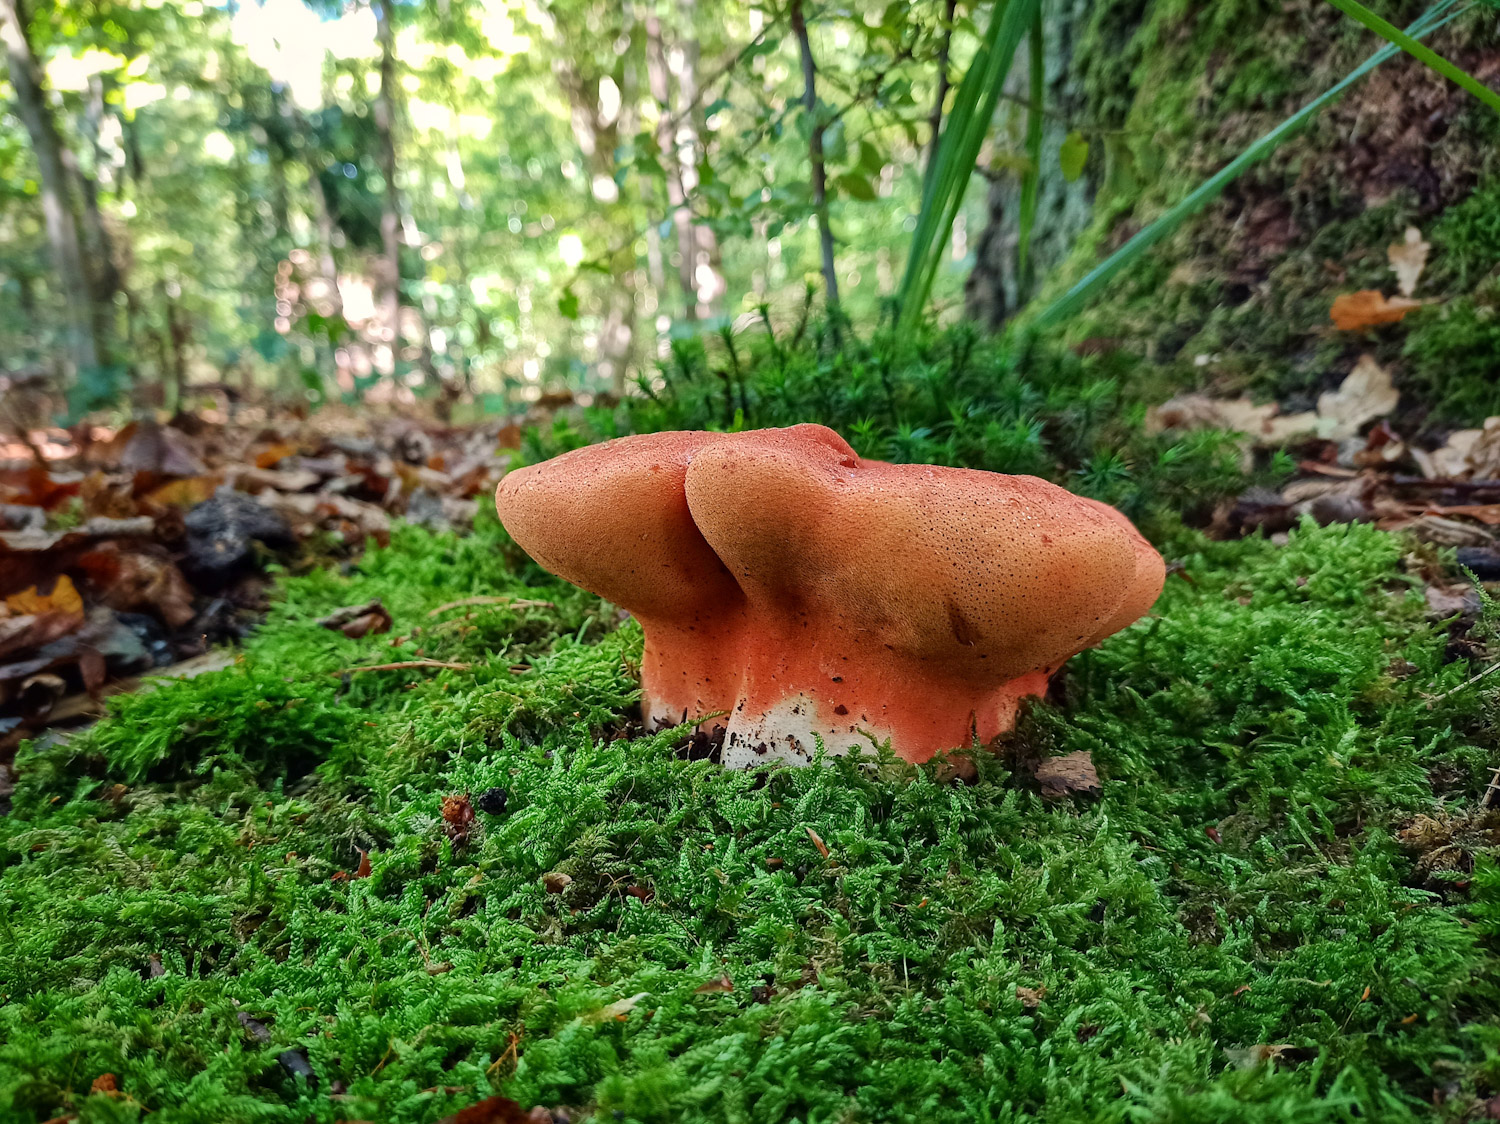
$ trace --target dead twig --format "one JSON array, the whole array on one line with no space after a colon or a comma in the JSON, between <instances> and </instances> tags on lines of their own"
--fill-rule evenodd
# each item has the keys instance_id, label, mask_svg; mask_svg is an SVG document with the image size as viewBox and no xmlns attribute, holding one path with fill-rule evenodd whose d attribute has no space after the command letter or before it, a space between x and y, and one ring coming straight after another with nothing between
<instances>
[{"instance_id":1,"label":"dead twig","mask_svg":"<svg viewBox=\"0 0 1500 1124\"><path fill-rule=\"evenodd\" d=\"M503 596L485 596L481 595L467 598L443 604L428 612L427 617L432 618L445 612L458 608L477 606L503 606L515 609L538 608L554 609L556 605L550 601L519 599Z\"/></svg>"},{"instance_id":2,"label":"dead twig","mask_svg":"<svg viewBox=\"0 0 1500 1124\"><path fill-rule=\"evenodd\" d=\"M1500 669L1500 661L1497 662L1459 685L1439 695L1428 700L1426 706L1430 710L1436 704L1455 694L1460 692Z\"/></svg>"},{"instance_id":3,"label":"dead twig","mask_svg":"<svg viewBox=\"0 0 1500 1124\"><path fill-rule=\"evenodd\" d=\"M1480 807L1490 807L1497 793L1500 793L1500 767L1495 767L1492 771L1492 776L1480 800Z\"/></svg>"},{"instance_id":4,"label":"dead twig","mask_svg":"<svg viewBox=\"0 0 1500 1124\"><path fill-rule=\"evenodd\" d=\"M340 676L357 672L420 669L443 669L465 671L470 670L472 665L467 663L450 662L426 659L403 661L374 665L357 666L330 672L331 675Z\"/></svg>"}]
</instances>

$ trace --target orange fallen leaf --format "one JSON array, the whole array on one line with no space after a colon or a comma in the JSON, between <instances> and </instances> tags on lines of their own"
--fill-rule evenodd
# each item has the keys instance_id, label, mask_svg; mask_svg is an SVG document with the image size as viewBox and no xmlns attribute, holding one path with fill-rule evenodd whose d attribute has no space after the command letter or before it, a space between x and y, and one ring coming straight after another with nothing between
<instances>
[{"instance_id":1,"label":"orange fallen leaf","mask_svg":"<svg viewBox=\"0 0 1500 1124\"><path fill-rule=\"evenodd\" d=\"M295 445L283 443L275 444L256 454L254 461L256 467L262 469L272 469L282 460L295 454L299 451Z\"/></svg>"},{"instance_id":2,"label":"orange fallen leaf","mask_svg":"<svg viewBox=\"0 0 1500 1124\"><path fill-rule=\"evenodd\" d=\"M1330 311L1331 319L1340 330L1354 331L1382 324L1399 322L1412 310L1421 306L1424 302L1400 296L1389 298L1377 290L1362 290L1353 293L1341 294L1335 298Z\"/></svg>"},{"instance_id":3,"label":"orange fallen leaf","mask_svg":"<svg viewBox=\"0 0 1500 1124\"><path fill-rule=\"evenodd\" d=\"M1444 516L1462 516L1474 519L1487 525L1500 525L1500 504L1477 504L1475 505L1428 506L1424 512Z\"/></svg>"},{"instance_id":4,"label":"orange fallen leaf","mask_svg":"<svg viewBox=\"0 0 1500 1124\"><path fill-rule=\"evenodd\" d=\"M59 613L69 616L83 617L83 600L68 575L59 575L49 593L40 593L37 585L5 598L5 606L17 615Z\"/></svg>"},{"instance_id":5,"label":"orange fallen leaf","mask_svg":"<svg viewBox=\"0 0 1500 1124\"><path fill-rule=\"evenodd\" d=\"M107 1096L114 1097L119 1095L116 1076L112 1073L106 1072L98 1077L91 1083L90 1094L103 1094Z\"/></svg>"},{"instance_id":6,"label":"orange fallen leaf","mask_svg":"<svg viewBox=\"0 0 1500 1124\"><path fill-rule=\"evenodd\" d=\"M193 507L211 498L222 482L222 476L217 473L179 478L160 485L146 492L143 497L147 501L165 507Z\"/></svg>"}]
</instances>

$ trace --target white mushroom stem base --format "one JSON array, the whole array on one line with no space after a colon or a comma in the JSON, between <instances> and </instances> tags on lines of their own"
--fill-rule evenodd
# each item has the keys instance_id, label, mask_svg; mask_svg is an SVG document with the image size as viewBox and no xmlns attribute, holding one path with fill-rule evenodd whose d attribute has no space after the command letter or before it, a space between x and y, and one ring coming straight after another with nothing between
<instances>
[{"instance_id":1,"label":"white mushroom stem base","mask_svg":"<svg viewBox=\"0 0 1500 1124\"><path fill-rule=\"evenodd\" d=\"M868 685L829 680L788 692L778 689L774 698L756 706L754 673L746 678L746 688L728 719L722 756L723 766L730 768L754 768L777 763L806 765L816 756L820 738L827 755L844 756L855 746L868 750L889 739L898 755L914 763L923 763L942 751L968 749L976 736L982 744L1011 728L1021 698L1046 691L1047 672L1035 672L988 691L977 692L952 683L923 683L920 677L910 677L900 689L884 694L868 694Z\"/></svg>"}]
</instances>

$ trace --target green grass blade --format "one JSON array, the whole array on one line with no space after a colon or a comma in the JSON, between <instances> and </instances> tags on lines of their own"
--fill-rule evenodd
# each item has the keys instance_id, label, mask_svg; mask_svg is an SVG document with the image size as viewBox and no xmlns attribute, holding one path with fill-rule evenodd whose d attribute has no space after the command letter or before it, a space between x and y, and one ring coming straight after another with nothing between
<instances>
[{"instance_id":1,"label":"green grass blade","mask_svg":"<svg viewBox=\"0 0 1500 1124\"><path fill-rule=\"evenodd\" d=\"M1479 82L1470 75L1405 32L1386 21L1355 0L1328 0L1332 5L1472 94L1500 114L1500 94Z\"/></svg>"},{"instance_id":2,"label":"green grass blade","mask_svg":"<svg viewBox=\"0 0 1500 1124\"><path fill-rule=\"evenodd\" d=\"M909 332L921 318L941 257L971 177L1017 47L1035 17L1040 0L1006 0L995 7L984 40L958 88L953 108L934 157L934 173L925 193L901 288L898 331Z\"/></svg>"},{"instance_id":3,"label":"green grass blade","mask_svg":"<svg viewBox=\"0 0 1500 1124\"><path fill-rule=\"evenodd\" d=\"M1035 322L1038 327L1053 326L1076 314L1095 294L1117 274L1137 261L1153 246L1176 230L1185 220L1216 198L1230 182L1285 141L1322 109L1369 72L1399 53L1399 48L1389 44L1373 54L1347 76L1249 146L1244 152L1138 233L1040 313ZM1406 34L1414 38L1426 35L1468 11L1472 4L1451 12L1458 0L1442 0L1407 28Z\"/></svg>"},{"instance_id":4,"label":"green grass blade","mask_svg":"<svg viewBox=\"0 0 1500 1124\"><path fill-rule=\"evenodd\" d=\"M1029 164L1022 180L1019 213L1019 227L1017 251L1017 277L1023 296L1029 289L1030 264L1029 257L1031 238L1038 208L1043 134L1043 108L1045 92L1044 30L1039 10L1032 23L1030 37L1030 95L1027 116L1026 152Z\"/></svg>"}]
</instances>

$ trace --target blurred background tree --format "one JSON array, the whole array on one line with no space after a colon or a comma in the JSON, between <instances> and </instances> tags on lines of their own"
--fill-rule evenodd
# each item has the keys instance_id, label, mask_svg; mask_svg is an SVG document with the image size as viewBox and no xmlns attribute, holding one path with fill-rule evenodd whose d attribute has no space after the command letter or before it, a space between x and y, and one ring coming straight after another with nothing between
<instances>
[{"instance_id":1,"label":"blurred background tree","mask_svg":"<svg viewBox=\"0 0 1500 1124\"><path fill-rule=\"evenodd\" d=\"M1165 211L1172 231L1190 215L1169 209L1259 133L1340 79L1381 41L1331 6L1215 1L1188 15L1167 0L818 3L780 0L0 0L6 79L0 86L0 374L44 378L65 389L73 415L104 404L174 408L188 386L316 404L332 396L508 410L562 390L586 402L654 384L675 340L822 315L866 329L931 310L1001 328L1034 296L1048 297ZM1294 146L1138 277L1157 278L1238 230L1245 197L1324 200L1279 254L1309 245L1315 225L1352 219L1390 196L1339 159L1309 187L1309 145ZM1416 190L1419 210L1456 204L1488 173L1494 123L1469 128L1476 101L1448 111L1447 151L1473 168ZM1440 33L1482 72L1494 50L1493 9L1445 0L1429 15L1434 26L1472 8L1486 17ZM1096 316L1086 330L1119 338L1142 329L1138 313ZM1398 20L1421 9L1392 0L1378 7ZM923 276L902 286L912 245ZM1275 263L1263 254L1250 267L1264 279ZM1405 73L1442 83L1405 57ZM1319 139L1351 150L1358 137ZM1188 336L1212 318L1204 306Z\"/></svg>"},{"instance_id":2,"label":"blurred background tree","mask_svg":"<svg viewBox=\"0 0 1500 1124\"><path fill-rule=\"evenodd\" d=\"M618 394L668 353L671 339L753 316L759 304L795 310L818 278L837 285L845 314L873 321L898 282L903 242L920 201L922 157L954 5L751 5L715 0L640 3L362 0L341 5L299 0L0 0L9 81L0 90L0 363L9 373L45 372L71 388L75 411L128 397L139 407L173 406L188 384L320 398L335 394L430 395L442 410L473 396L525 401L562 387L587 395ZM820 150L824 197L814 191L809 152Z\"/></svg>"}]
</instances>

